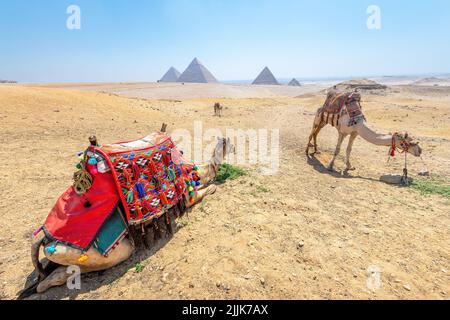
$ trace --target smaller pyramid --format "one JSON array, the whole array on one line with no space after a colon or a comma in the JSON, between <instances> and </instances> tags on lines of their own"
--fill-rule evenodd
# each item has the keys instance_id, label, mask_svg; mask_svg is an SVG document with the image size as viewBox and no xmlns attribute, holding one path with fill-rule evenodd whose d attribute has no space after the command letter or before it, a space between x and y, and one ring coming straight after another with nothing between
<instances>
[{"instance_id":1,"label":"smaller pyramid","mask_svg":"<svg viewBox=\"0 0 450 320\"><path fill-rule=\"evenodd\" d=\"M301 86L300 82L294 78L288 83L288 86Z\"/></svg>"},{"instance_id":2,"label":"smaller pyramid","mask_svg":"<svg viewBox=\"0 0 450 320\"><path fill-rule=\"evenodd\" d=\"M177 82L178 79L180 75L180 72L176 69L173 67L171 67L164 75L160 80L160 82Z\"/></svg>"},{"instance_id":3,"label":"smaller pyramid","mask_svg":"<svg viewBox=\"0 0 450 320\"><path fill-rule=\"evenodd\" d=\"M186 69L180 76L177 81L179 82L194 83L217 83L218 81L206 67L196 58L195 58Z\"/></svg>"},{"instance_id":4,"label":"smaller pyramid","mask_svg":"<svg viewBox=\"0 0 450 320\"><path fill-rule=\"evenodd\" d=\"M265 67L258 76L253 82L252 84L257 85L279 85L278 81L276 79L268 67Z\"/></svg>"}]
</instances>

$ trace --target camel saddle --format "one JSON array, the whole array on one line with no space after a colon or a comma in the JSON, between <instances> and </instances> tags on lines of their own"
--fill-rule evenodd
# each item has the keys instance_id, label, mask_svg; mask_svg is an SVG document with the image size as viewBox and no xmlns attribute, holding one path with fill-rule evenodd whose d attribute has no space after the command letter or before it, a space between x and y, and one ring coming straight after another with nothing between
<instances>
[{"instance_id":1,"label":"camel saddle","mask_svg":"<svg viewBox=\"0 0 450 320\"><path fill-rule=\"evenodd\" d=\"M147 223L162 216L181 201L192 200L196 197L197 188L200 184L197 167L186 162L170 137L166 133L158 132L140 139L101 146L91 146L81 155L80 172L92 182L86 189L78 189L77 181L61 196L47 218L42 228L48 238L71 246L86 252L92 245L106 256L126 234L129 226Z\"/></svg>"},{"instance_id":2,"label":"camel saddle","mask_svg":"<svg viewBox=\"0 0 450 320\"><path fill-rule=\"evenodd\" d=\"M362 110L360 103L361 99L360 93L356 92L340 92L336 90L330 90L327 95L326 101L321 109L321 113L329 115L336 115L341 116L345 112L349 114L350 120L349 125L353 125L357 123L361 119L365 119Z\"/></svg>"}]
</instances>

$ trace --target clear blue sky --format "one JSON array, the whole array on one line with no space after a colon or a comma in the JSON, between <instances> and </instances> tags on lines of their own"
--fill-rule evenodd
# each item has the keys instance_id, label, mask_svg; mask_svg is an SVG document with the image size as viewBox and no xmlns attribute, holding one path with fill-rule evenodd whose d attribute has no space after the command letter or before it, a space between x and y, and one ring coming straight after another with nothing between
<instances>
[{"instance_id":1,"label":"clear blue sky","mask_svg":"<svg viewBox=\"0 0 450 320\"><path fill-rule=\"evenodd\" d=\"M268 65L278 78L301 77L325 77L443 73L450 73L450 1L446 0L369 0L276 0L83 0L1 0L0 5L0 78L29 82L92 81L153 81L159 79L170 66L174 66L181 72L194 57L198 57L220 80L254 79L264 66ZM367 7L373 3L381 8L382 30L370 30L366 27ZM78 5L81 10L81 30L66 29L67 7L72 4Z\"/></svg>"}]
</instances>

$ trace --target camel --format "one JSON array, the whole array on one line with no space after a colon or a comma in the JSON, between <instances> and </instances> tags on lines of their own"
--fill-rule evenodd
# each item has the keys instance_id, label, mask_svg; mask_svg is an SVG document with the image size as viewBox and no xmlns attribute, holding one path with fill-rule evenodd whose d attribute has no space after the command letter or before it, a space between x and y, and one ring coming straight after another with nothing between
<instances>
[{"instance_id":1,"label":"camel","mask_svg":"<svg viewBox=\"0 0 450 320\"><path fill-rule=\"evenodd\" d=\"M217 116L221 117L222 115L223 106L219 103L215 103L214 108L214 112L216 117Z\"/></svg>"},{"instance_id":2,"label":"camel","mask_svg":"<svg viewBox=\"0 0 450 320\"><path fill-rule=\"evenodd\" d=\"M333 88L328 94L324 106L318 109L314 121L313 126L306 149L306 155L309 156L309 148L314 147L314 153L318 153L317 142L317 137L320 131L328 124L336 128L338 132L338 140L334 154L327 167L329 171L333 170L335 161L340 152L342 144L345 138L349 135L349 140L346 152L345 165L346 163L346 171L355 170L350 161L353 144L356 138L360 136L370 143L380 146L389 146L391 149L391 156L398 149L403 152L407 152L417 157L421 156L422 150L418 142L413 142L413 140L407 133L403 134L398 133L390 134L380 134L369 128L362 112L361 102L361 96L358 92L346 93L340 93Z\"/></svg>"},{"instance_id":3,"label":"camel","mask_svg":"<svg viewBox=\"0 0 450 320\"><path fill-rule=\"evenodd\" d=\"M81 273L85 273L105 270L113 267L123 262L129 258L136 249L133 238L127 236L120 241L115 249L106 257L100 254L96 249L91 247L85 254L90 258L85 261L80 261L80 257L81 251L56 241L51 242L45 241L46 236L39 238L32 244L31 255L33 264L39 275L39 279L38 284L30 288L23 290L39 293L43 293L52 287L65 284L71 275L68 271L68 266L79 266ZM230 139L219 138L209 163L198 165L198 171L201 179L196 198L194 202L185 201L180 206L184 208L189 208L203 201L205 197L216 192L216 185L211 184L214 180L225 157L229 154L235 152L234 145L232 145ZM48 274L39 260L40 247L44 247L44 254L49 261L58 266L54 271ZM179 210L179 206L174 206L177 208L170 209L168 214L179 215L172 212ZM50 254L46 249L52 245L56 250ZM147 230L151 227L150 222L143 227Z\"/></svg>"}]
</instances>

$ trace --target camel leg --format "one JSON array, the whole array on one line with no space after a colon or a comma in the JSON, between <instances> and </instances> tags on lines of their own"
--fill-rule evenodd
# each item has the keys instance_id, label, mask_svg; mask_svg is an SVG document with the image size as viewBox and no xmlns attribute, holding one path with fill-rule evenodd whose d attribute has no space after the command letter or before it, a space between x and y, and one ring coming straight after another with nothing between
<instances>
[{"instance_id":1,"label":"camel leg","mask_svg":"<svg viewBox=\"0 0 450 320\"><path fill-rule=\"evenodd\" d=\"M314 153L317 153L317 136L320 131L324 126L325 125L321 123L321 119L317 116L316 117L314 120L313 128L312 128L307 145L306 150L306 155L309 155L309 149L310 147L314 147ZM311 141L314 140L314 145L311 144Z\"/></svg>"},{"instance_id":2,"label":"camel leg","mask_svg":"<svg viewBox=\"0 0 450 320\"><path fill-rule=\"evenodd\" d=\"M334 163L336 159L340 152L341 146L345 137L345 135L341 133L339 133L339 135L338 140L335 152L332 159L331 160L327 168L330 171L332 171L334 166Z\"/></svg>"},{"instance_id":3,"label":"camel leg","mask_svg":"<svg viewBox=\"0 0 450 320\"><path fill-rule=\"evenodd\" d=\"M67 266L60 266L55 270L47 277L44 280L40 282L36 289L37 293L42 293L48 290L49 288L62 285L66 283L69 278L72 274L71 273L67 273Z\"/></svg>"},{"instance_id":4,"label":"camel leg","mask_svg":"<svg viewBox=\"0 0 450 320\"><path fill-rule=\"evenodd\" d=\"M352 166L351 165L350 161L350 157L353 145L354 142L357 137L358 133L354 133L350 136L346 152L346 170L349 171L355 170L356 169Z\"/></svg>"},{"instance_id":5,"label":"camel leg","mask_svg":"<svg viewBox=\"0 0 450 320\"><path fill-rule=\"evenodd\" d=\"M313 139L314 133L316 129L316 126L315 123L310 134L306 148L306 151L305 152L308 157L309 153L309 148L313 146L311 143L311 142Z\"/></svg>"},{"instance_id":6,"label":"camel leg","mask_svg":"<svg viewBox=\"0 0 450 320\"><path fill-rule=\"evenodd\" d=\"M320 125L316 130L313 137L314 145L314 153L317 154L319 153L317 146L317 137L320 132L324 126L325 125Z\"/></svg>"},{"instance_id":7,"label":"camel leg","mask_svg":"<svg viewBox=\"0 0 450 320\"><path fill-rule=\"evenodd\" d=\"M217 189L217 186L215 185L211 185L206 188L197 192L197 195L194 203L190 204L192 203L187 204L187 207L191 207L203 201L203 199L207 196L215 193Z\"/></svg>"}]
</instances>

